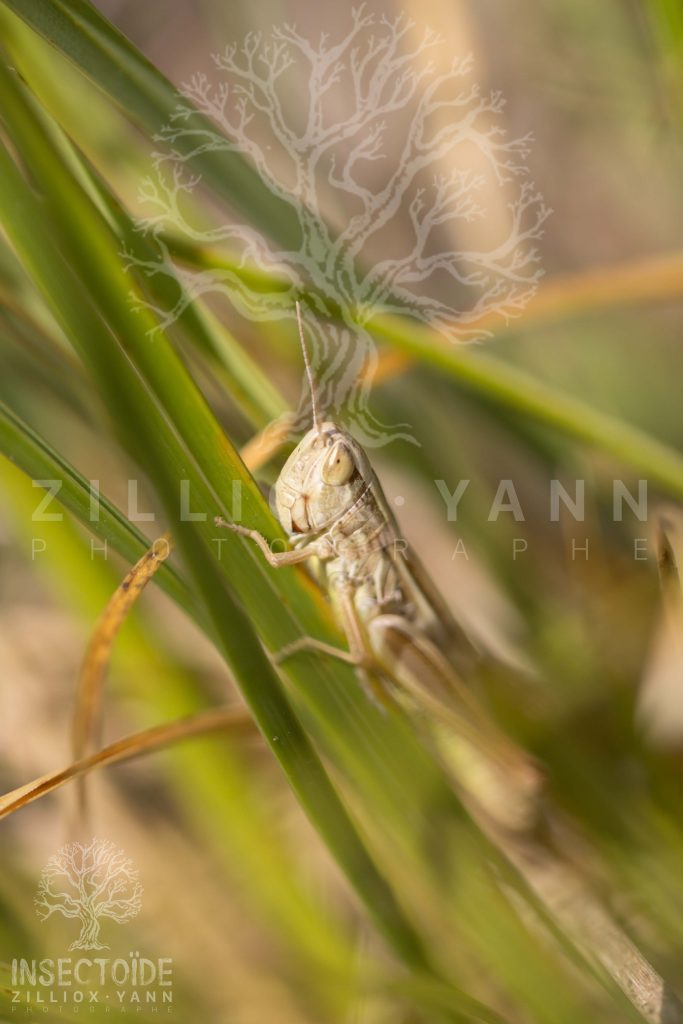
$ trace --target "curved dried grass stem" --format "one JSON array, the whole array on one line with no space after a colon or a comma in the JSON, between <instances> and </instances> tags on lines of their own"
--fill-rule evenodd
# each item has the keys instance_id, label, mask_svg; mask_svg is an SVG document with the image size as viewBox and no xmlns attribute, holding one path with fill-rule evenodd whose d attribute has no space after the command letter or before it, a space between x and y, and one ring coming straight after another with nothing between
<instances>
[{"instance_id":1,"label":"curved dried grass stem","mask_svg":"<svg viewBox=\"0 0 683 1024\"><path fill-rule=\"evenodd\" d=\"M94 750L100 739L105 678L116 636L138 598L170 553L172 546L171 535L167 533L157 539L127 574L110 599L98 621L89 642L82 664L77 683L71 731L71 744L74 761L79 762ZM80 773L78 788L78 816L82 822L87 814L87 798L84 773Z\"/></svg>"},{"instance_id":2,"label":"curved dried grass stem","mask_svg":"<svg viewBox=\"0 0 683 1024\"><path fill-rule=\"evenodd\" d=\"M5 794L0 799L0 818L5 817L74 779L81 779L94 769L118 763L161 750L180 741L219 731L226 731L236 738L249 738L260 735L246 707L219 707L141 731L116 741L96 752L75 760L65 768L42 776Z\"/></svg>"}]
</instances>

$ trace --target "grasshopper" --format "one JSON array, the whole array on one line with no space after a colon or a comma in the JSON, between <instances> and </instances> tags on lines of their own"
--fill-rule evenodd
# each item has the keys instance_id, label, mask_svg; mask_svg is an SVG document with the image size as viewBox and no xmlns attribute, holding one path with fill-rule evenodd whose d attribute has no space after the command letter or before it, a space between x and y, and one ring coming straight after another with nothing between
<instances>
[{"instance_id":1,"label":"grasshopper","mask_svg":"<svg viewBox=\"0 0 683 1024\"><path fill-rule=\"evenodd\" d=\"M479 657L476 648L451 615L440 594L403 536L364 449L343 427L321 416L305 339L300 306L296 303L300 339L311 399L313 424L286 461L274 486L276 514L292 545L289 550L273 552L266 538L256 530L218 518L215 522L255 542L272 568L314 562L348 643L348 651L311 637L302 637L276 654L277 662L304 651L314 651L350 662L370 695L384 705L396 701L428 723L432 736L440 734L439 747L457 773L459 787L500 824L516 829L527 828L534 813L539 777L532 761L491 722L464 681Z\"/></svg>"}]
</instances>

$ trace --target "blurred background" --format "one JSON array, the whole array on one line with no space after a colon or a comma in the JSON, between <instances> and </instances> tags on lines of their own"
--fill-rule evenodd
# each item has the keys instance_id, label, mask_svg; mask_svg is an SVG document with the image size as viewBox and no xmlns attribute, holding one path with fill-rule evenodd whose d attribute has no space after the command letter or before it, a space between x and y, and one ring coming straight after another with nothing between
<instances>
[{"instance_id":1,"label":"blurred background","mask_svg":"<svg viewBox=\"0 0 683 1024\"><path fill-rule=\"evenodd\" d=\"M683 978L681 785L683 732L683 626L676 592L663 604L656 567L658 507L683 495L627 456L631 435L625 427L623 460L607 445L580 442L582 423L564 432L489 393L383 345L370 408L382 423L408 423L417 445L398 441L372 452L373 462L402 526L453 609L477 639L523 670L525 682L489 694L501 718L545 766L552 797L577 823L591 853L586 858L625 927L664 975ZM553 212L537 245L545 277L519 317L492 323L478 350L582 403L581 407L637 429L675 454L683 446L681 316L683 309L683 145L683 13L665 0L516 0L424 0L397 5L369 0L365 9L390 19L401 13L443 34L448 54L474 54L474 80L506 97L501 122L513 139L533 132L528 174ZM402 979L272 759L259 743L213 736L90 777L93 834L113 839L137 864L144 887L143 910L132 924L106 926L111 948L151 950L174 959L176 1020L308 1024L437 1021ZM75 683L88 636L128 565L111 550L106 557L76 520L32 521L41 491L7 458L0 463L0 781L3 793L68 764ZM81 367L5 239L0 249L0 398L118 506L128 507L127 479L140 476L112 434L107 418ZM507 904L480 866L479 849L465 830L457 855L452 943L459 987L495 1006L508 1021L570 1021L579 1011L605 1021L627 1019L583 968L558 966L558 951L509 918ZM115 647L105 707L104 741L239 696L212 645L167 597L151 586L131 614ZM95 5L177 88L197 71L210 72L210 55L251 32L292 22L309 37L347 32L348 9L312 3L99 0ZM0 25L26 60L20 71L130 211L144 216L139 184L151 172L155 143L40 37L4 9ZM56 956L74 927L67 919L37 920L32 898L46 859L71 838L75 796L68 786L1 821L0 958ZM301 390L300 354L282 323L248 321L223 297L211 296L208 305L295 409ZM243 446L259 427L224 385L225 367L187 345L186 358L230 439ZM572 495L577 479L585 480L585 521L550 520L550 485L557 478ZM649 479L648 521L612 514L615 478L636 494L639 480ZM420 908L437 948L447 927L417 880L407 901ZM525 519L490 514L501 479L511 479ZM137 507L158 517L137 524L151 539L165 524L153 491L141 483ZM470 481L452 522L436 480L453 492L461 479ZM197 198L208 217L227 208L209 188ZM488 198L489 215L508 216L504 189ZM266 491L282 462L275 458L258 477ZM680 531L674 508L669 533L675 551Z\"/></svg>"}]
</instances>

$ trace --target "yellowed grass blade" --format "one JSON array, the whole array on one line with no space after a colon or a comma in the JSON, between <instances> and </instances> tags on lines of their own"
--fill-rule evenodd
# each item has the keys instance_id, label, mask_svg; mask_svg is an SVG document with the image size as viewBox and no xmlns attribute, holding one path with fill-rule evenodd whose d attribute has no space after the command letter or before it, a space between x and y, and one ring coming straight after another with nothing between
<instances>
[{"instance_id":1,"label":"yellowed grass blade","mask_svg":"<svg viewBox=\"0 0 683 1024\"><path fill-rule=\"evenodd\" d=\"M69 781L83 777L93 770L161 750L180 741L218 731L230 732L232 738L250 738L260 735L246 707L220 707L198 713L194 715L147 729L116 741L100 750L76 760L65 768L45 775L11 791L0 797L0 818L4 817L62 786Z\"/></svg>"},{"instance_id":2,"label":"yellowed grass blade","mask_svg":"<svg viewBox=\"0 0 683 1024\"><path fill-rule=\"evenodd\" d=\"M106 673L110 661L114 641L135 602L172 550L172 537L167 533L156 540L128 573L109 601L95 627L83 661L77 685L72 726L72 750L75 763L81 763L96 746L101 735L103 698ZM250 470L254 471L263 465L281 448L291 429L292 416L284 416L268 425L242 448L242 458ZM81 819L86 813L86 801L85 778L81 778L78 792L78 809Z\"/></svg>"},{"instance_id":3,"label":"yellowed grass blade","mask_svg":"<svg viewBox=\"0 0 683 1024\"><path fill-rule=\"evenodd\" d=\"M114 640L129 612L144 588L171 551L171 536L167 534L155 542L128 573L109 601L96 625L85 654L78 680L72 730L72 747L75 758L80 758L94 745L101 722L102 697L105 675L110 659Z\"/></svg>"},{"instance_id":4,"label":"yellowed grass blade","mask_svg":"<svg viewBox=\"0 0 683 1024\"><path fill-rule=\"evenodd\" d=\"M244 463L253 474L269 461L281 448L289 436L294 418L294 414L288 413L271 422L246 443L239 452Z\"/></svg>"},{"instance_id":5,"label":"yellowed grass blade","mask_svg":"<svg viewBox=\"0 0 683 1024\"><path fill-rule=\"evenodd\" d=\"M101 731L104 683L114 641L118 632L140 594L170 553L172 542L169 534L165 534L155 542L128 573L109 601L97 623L87 648L78 678L72 724L72 749L74 761L80 761L95 748L100 740ZM82 817L86 810L86 797L84 781L79 784L78 799L79 811Z\"/></svg>"}]
</instances>

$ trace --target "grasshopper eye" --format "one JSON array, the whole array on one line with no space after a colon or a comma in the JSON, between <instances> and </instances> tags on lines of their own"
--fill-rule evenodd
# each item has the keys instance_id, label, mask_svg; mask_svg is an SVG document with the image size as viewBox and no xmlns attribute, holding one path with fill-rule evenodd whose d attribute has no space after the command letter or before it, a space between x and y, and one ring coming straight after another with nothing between
<instances>
[{"instance_id":1,"label":"grasshopper eye","mask_svg":"<svg viewBox=\"0 0 683 1024\"><path fill-rule=\"evenodd\" d=\"M340 486L348 482L354 471L355 465L349 450L345 445L338 443L331 450L322 467L322 476L325 483L334 486Z\"/></svg>"}]
</instances>

